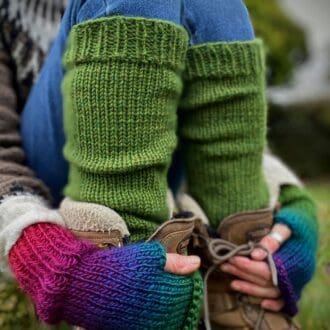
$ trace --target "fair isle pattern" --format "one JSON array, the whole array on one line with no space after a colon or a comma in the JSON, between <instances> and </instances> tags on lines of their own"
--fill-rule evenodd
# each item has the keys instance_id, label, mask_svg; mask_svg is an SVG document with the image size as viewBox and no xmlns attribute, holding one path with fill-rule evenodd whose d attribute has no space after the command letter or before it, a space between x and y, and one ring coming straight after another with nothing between
<instances>
[{"instance_id":1,"label":"fair isle pattern","mask_svg":"<svg viewBox=\"0 0 330 330\"><path fill-rule=\"evenodd\" d=\"M49 47L50 37L54 36L56 32L53 25L59 23L66 4L65 0L27 0L23 1L8 1L8 21L14 23L16 27L20 29L23 32L28 34L32 42L38 44L41 50L46 53Z\"/></svg>"},{"instance_id":2,"label":"fair isle pattern","mask_svg":"<svg viewBox=\"0 0 330 330\"><path fill-rule=\"evenodd\" d=\"M0 37L5 48L11 56L12 63L16 74L17 91L19 95L20 107L21 108L25 100L32 85L36 79L45 56L57 32L60 21L66 5L66 0L24 0L18 1L4 0L0 0L0 30L2 34Z\"/></svg>"}]
</instances>

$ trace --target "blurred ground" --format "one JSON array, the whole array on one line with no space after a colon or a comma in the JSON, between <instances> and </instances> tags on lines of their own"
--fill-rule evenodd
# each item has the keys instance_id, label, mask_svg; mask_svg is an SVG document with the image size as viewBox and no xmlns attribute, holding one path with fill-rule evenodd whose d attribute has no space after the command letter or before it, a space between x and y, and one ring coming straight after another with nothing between
<instances>
[{"instance_id":1,"label":"blurred ground","mask_svg":"<svg viewBox=\"0 0 330 330\"><path fill-rule=\"evenodd\" d=\"M308 183L307 187L310 191L315 199L318 203L319 211L320 237L316 275L306 288L303 295L300 305L301 308L299 318L303 330L330 330L330 324L330 248L330 180L325 179Z\"/></svg>"}]
</instances>

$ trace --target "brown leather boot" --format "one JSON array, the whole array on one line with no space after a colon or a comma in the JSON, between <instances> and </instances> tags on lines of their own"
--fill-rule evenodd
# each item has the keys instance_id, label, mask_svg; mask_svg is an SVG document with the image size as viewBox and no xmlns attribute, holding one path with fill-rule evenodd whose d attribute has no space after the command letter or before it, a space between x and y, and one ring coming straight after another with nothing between
<instances>
[{"instance_id":1,"label":"brown leather boot","mask_svg":"<svg viewBox=\"0 0 330 330\"><path fill-rule=\"evenodd\" d=\"M204 291L205 289L204 312L205 327L208 329L221 330L226 329L247 330L251 329L274 330L280 330L299 329L298 325L286 315L282 313L275 313L263 310L260 305L261 299L241 294L235 292L230 288L230 284L234 277L225 273L221 272L219 266L235 255L249 256L260 240L271 231L273 220L273 215L272 211L267 209L254 212L250 212L233 215L223 220L218 229L216 234L221 238L210 238L205 225L196 226L193 236L192 249L195 253L199 254L204 262L203 266L204 270ZM270 253L268 259L273 275L273 282L277 283L277 278L276 269Z\"/></svg>"},{"instance_id":2,"label":"brown leather boot","mask_svg":"<svg viewBox=\"0 0 330 330\"><path fill-rule=\"evenodd\" d=\"M199 220L195 217L193 213L189 212L185 212L183 213L174 214L173 218L167 221L160 226L150 237L147 241L159 241L165 246L167 253L171 253L186 254L188 246L194 230L195 230L196 224Z\"/></svg>"},{"instance_id":3,"label":"brown leather boot","mask_svg":"<svg viewBox=\"0 0 330 330\"><path fill-rule=\"evenodd\" d=\"M195 227L197 219L192 213L177 214L171 219L162 224L150 237L147 241L160 241L165 247L167 253L177 253L182 255L186 253L188 245ZM77 238L87 240L93 243L100 248L106 248L121 247L125 244L125 239L119 230L112 230L108 232L80 231L71 230Z\"/></svg>"},{"instance_id":4,"label":"brown leather boot","mask_svg":"<svg viewBox=\"0 0 330 330\"><path fill-rule=\"evenodd\" d=\"M88 240L95 244L98 248L107 248L120 247L124 245L129 233L124 220L122 219L120 215L110 208L98 204L75 201L69 198L65 198L61 204L60 211L66 225L77 238ZM173 253L184 254L187 250L188 244L194 230L197 219L192 212L183 212L181 213L174 213L173 217L159 226L155 232L151 235L147 241L151 241L156 240L161 242L165 247L168 253Z\"/></svg>"}]
</instances>

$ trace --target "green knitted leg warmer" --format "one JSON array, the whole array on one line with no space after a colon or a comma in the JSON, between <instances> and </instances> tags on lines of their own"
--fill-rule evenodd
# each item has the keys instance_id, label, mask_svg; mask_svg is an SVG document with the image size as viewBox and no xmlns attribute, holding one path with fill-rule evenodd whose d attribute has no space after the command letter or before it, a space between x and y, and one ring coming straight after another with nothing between
<instances>
[{"instance_id":1,"label":"green knitted leg warmer","mask_svg":"<svg viewBox=\"0 0 330 330\"><path fill-rule=\"evenodd\" d=\"M268 206L268 192L262 170L262 154L265 146L266 124L266 112L264 62L261 42L257 41L250 42L224 43L213 43L192 47L188 50L186 74L185 73L186 89L182 98L179 115L179 132L183 149L188 188L190 193L200 204L207 214L212 225L217 227L223 218L234 213L262 208Z\"/></svg>"},{"instance_id":2,"label":"green knitted leg warmer","mask_svg":"<svg viewBox=\"0 0 330 330\"><path fill-rule=\"evenodd\" d=\"M145 240L158 225L169 217L169 210L167 204L167 182L166 175L173 151L176 145L176 113L182 89L182 75L188 42L188 36L184 29L171 23L157 20L116 16L86 22L75 26L70 33L68 48L64 57L66 72L62 87L64 98L64 119L67 140L64 151L65 156L69 163L69 181L65 189L65 194L73 199L101 204L110 207L119 213L127 223L132 241Z\"/></svg>"}]
</instances>

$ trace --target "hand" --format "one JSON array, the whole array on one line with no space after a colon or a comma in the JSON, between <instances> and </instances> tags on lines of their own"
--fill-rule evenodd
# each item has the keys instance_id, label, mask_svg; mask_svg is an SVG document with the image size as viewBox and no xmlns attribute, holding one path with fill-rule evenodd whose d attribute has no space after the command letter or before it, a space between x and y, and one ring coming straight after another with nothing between
<instances>
[{"instance_id":1,"label":"hand","mask_svg":"<svg viewBox=\"0 0 330 330\"><path fill-rule=\"evenodd\" d=\"M233 290L256 297L262 298L261 305L264 308L276 312L281 310L284 305L284 301L280 298L281 294L279 290L272 282L271 272L268 264L265 260L267 253L261 249L257 248L251 253L251 258L238 256L231 258L228 263L224 264L220 267L222 271L233 275L239 278L230 284ZM267 235L259 242L273 254L280 248L280 243L271 236ZM291 235L291 230L286 225L280 224L276 224L271 231L281 234L285 241L289 239Z\"/></svg>"}]
</instances>

